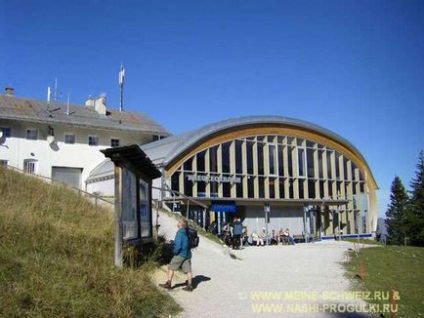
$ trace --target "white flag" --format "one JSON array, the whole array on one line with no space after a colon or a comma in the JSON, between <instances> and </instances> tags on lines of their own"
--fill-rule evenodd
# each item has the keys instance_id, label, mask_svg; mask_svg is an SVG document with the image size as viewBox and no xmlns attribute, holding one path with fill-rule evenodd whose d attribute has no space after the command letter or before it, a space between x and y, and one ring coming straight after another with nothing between
<instances>
[{"instance_id":1,"label":"white flag","mask_svg":"<svg viewBox=\"0 0 424 318\"><path fill-rule=\"evenodd\" d=\"M123 86L125 73L125 69L123 67L121 63L121 68L119 74L119 85L122 86Z\"/></svg>"}]
</instances>

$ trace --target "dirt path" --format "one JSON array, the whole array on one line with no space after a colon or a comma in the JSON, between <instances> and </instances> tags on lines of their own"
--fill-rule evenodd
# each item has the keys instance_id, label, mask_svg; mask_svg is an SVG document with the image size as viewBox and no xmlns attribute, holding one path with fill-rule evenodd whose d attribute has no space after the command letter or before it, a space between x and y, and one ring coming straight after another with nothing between
<instances>
[{"instance_id":1,"label":"dirt path","mask_svg":"<svg viewBox=\"0 0 424 318\"><path fill-rule=\"evenodd\" d=\"M344 271L341 263L346 260L346 250L354 247L352 243L331 241L303 244L280 246L250 247L234 251L202 238L199 247L193 251L193 273L195 290L191 293L182 290L185 280L185 274L177 273L173 280L174 287L169 293L185 310L178 317L182 318L191 317L269 317L370 317L360 312L365 304L360 295L353 296L349 292L349 282L344 275ZM164 220L160 229L170 237L176 233L175 219ZM166 265L153 276L155 283L165 282L166 278Z\"/></svg>"}]
</instances>

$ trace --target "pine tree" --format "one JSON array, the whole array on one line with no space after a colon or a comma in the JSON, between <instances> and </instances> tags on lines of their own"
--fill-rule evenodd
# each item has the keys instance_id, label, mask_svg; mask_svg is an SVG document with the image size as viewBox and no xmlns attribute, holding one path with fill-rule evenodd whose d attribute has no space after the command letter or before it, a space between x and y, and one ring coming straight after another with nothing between
<instances>
[{"instance_id":1,"label":"pine tree","mask_svg":"<svg viewBox=\"0 0 424 318\"><path fill-rule=\"evenodd\" d=\"M391 201L386 212L386 221L388 237L387 239L388 243L393 244L399 245L404 244L404 240L406 236L406 217L408 206L409 198L400 178L396 176L392 183L391 190L390 199Z\"/></svg>"},{"instance_id":2,"label":"pine tree","mask_svg":"<svg viewBox=\"0 0 424 318\"><path fill-rule=\"evenodd\" d=\"M417 165L416 176L411 182L410 185L411 189L410 210L407 217L407 228L408 232L407 234L410 238L411 244L417 246L424 246L424 151L422 150L420 154L420 157Z\"/></svg>"}]
</instances>

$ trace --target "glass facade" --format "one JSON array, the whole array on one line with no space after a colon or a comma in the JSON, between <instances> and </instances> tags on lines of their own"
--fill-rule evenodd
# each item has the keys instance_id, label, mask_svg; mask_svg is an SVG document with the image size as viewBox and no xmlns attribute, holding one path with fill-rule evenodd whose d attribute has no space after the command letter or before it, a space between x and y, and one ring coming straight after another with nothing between
<instances>
[{"instance_id":1,"label":"glass facade","mask_svg":"<svg viewBox=\"0 0 424 318\"><path fill-rule=\"evenodd\" d=\"M314 233L315 237L333 237L338 234L353 235L372 232L375 224L373 220L376 208L375 187L372 177L362 158L343 144L328 138L301 131L287 132L279 128L260 127L243 132L225 134L221 136L213 135L209 139L204 139L189 150L191 154L180 153L179 161L173 163L169 166L164 180L185 206L184 210L189 218L193 217L193 211L203 210L198 203L208 206L201 214L201 224L206 227L213 220L219 223L230 220L235 216L231 213L244 217L247 226L254 227L261 218L264 202L269 203L272 207L273 215L270 225L276 228L289 223L299 233ZM214 210L213 203L218 201L223 202L234 202L237 211L228 213ZM175 197L165 195L166 200L175 200Z\"/></svg>"},{"instance_id":2,"label":"glass facade","mask_svg":"<svg viewBox=\"0 0 424 318\"><path fill-rule=\"evenodd\" d=\"M278 199L297 200L301 199L330 200L348 199L357 194L364 194L365 181L361 172L352 160L341 153L317 142L293 136L269 135L258 135L228 140L201 150L186 160L173 173L171 177L171 188L188 196L203 198L266 199Z\"/></svg>"}]
</instances>

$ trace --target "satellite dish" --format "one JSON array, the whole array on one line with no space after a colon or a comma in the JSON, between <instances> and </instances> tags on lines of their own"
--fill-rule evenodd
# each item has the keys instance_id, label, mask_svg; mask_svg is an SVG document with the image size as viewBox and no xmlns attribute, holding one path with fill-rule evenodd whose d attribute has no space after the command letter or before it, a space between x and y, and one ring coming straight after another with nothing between
<instances>
[{"instance_id":1,"label":"satellite dish","mask_svg":"<svg viewBox=\"0 0 424 318\"><path fill-rule=\"evenodd\" d=\"M2 129L1 131L0 129L0 138L2 138L4 134Z\"/></svg>"},{"instance_id":2,"label":"satellite dish","mask_svg":"<svg viewBox=\"0 0 424 318\"><path fill-rule=\"evenodd\" d=\"M55 140L54 136L50 135L48 136L47 137L47 142L50 144L52 144Z\"/></svg>"}]
</instances>

